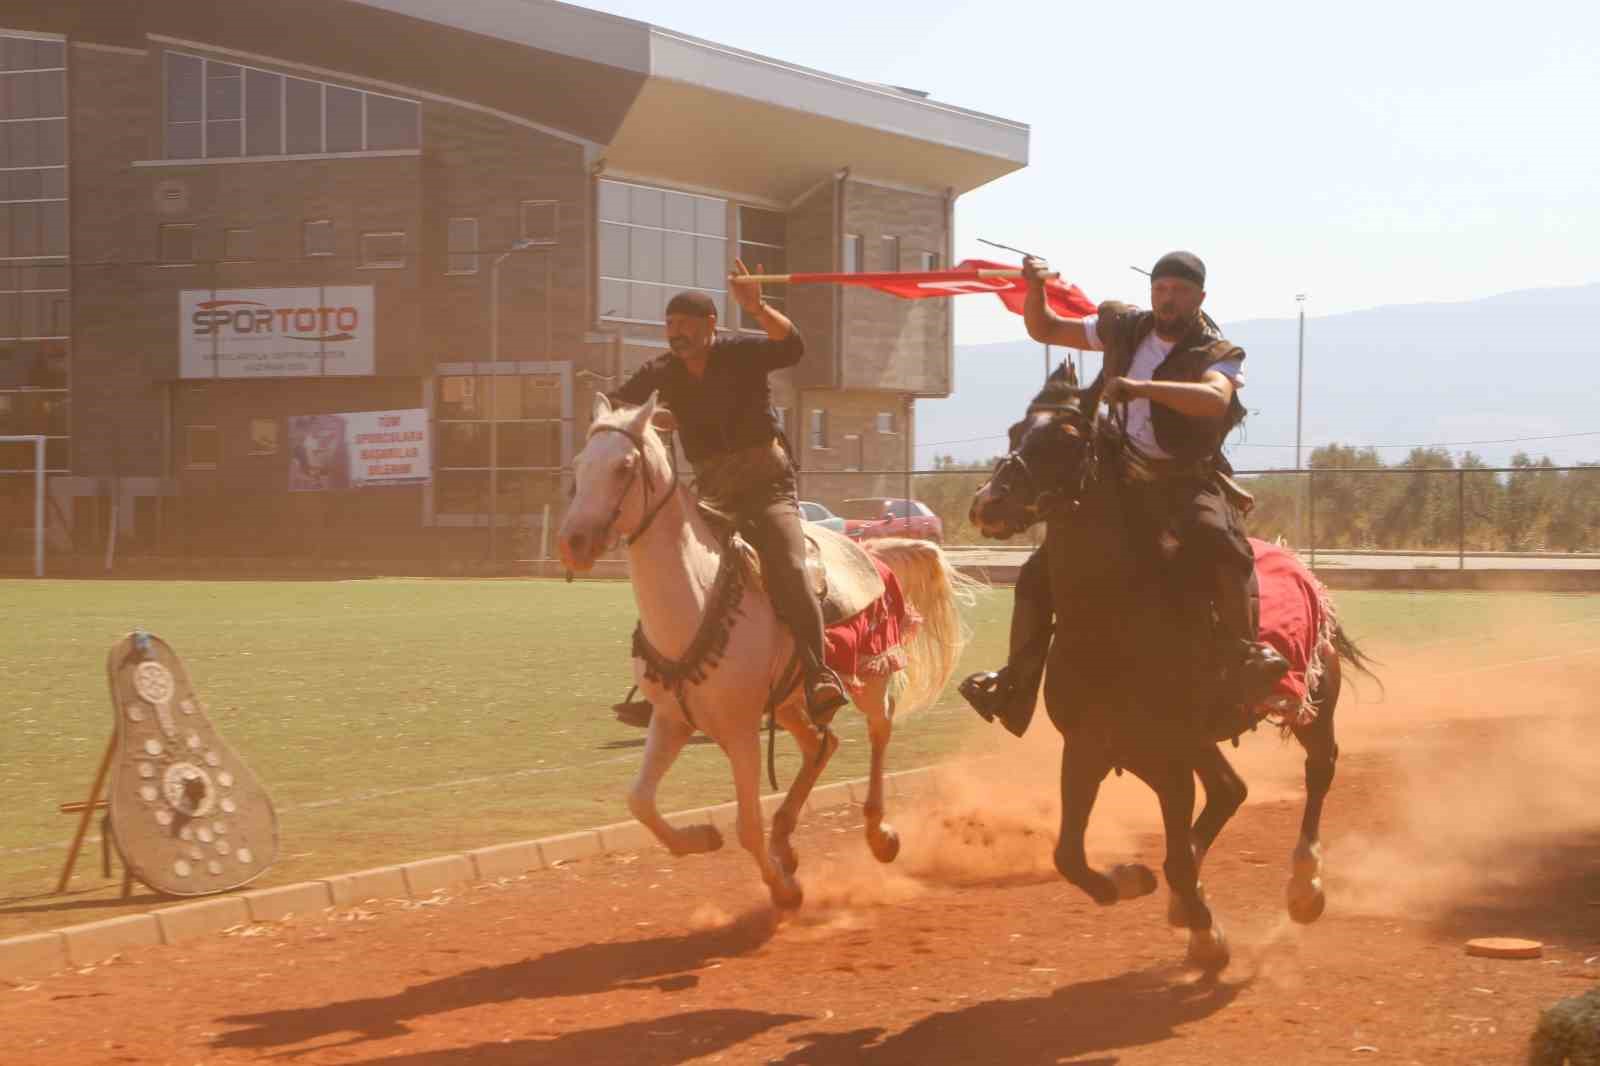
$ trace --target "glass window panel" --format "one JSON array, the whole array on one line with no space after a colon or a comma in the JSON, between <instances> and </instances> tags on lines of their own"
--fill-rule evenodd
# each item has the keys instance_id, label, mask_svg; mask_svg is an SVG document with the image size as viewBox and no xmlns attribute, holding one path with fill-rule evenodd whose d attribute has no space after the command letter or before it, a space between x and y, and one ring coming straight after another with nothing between
<instances>
[{"instance_id":1,"label":"glass window panel","mask_svg":"<svg viewBox=\"0 0 1600 1066\"><path fill-rule=\"evenodd\" d=\"M786 273L786 256L784 248L753 244L740 244L740 257L752 273Z\"/></svg>"},{"instance_id":2,"label":"glass window panel","mask_svg":"<svg viewBox=\"0 0 1600 1066\"><path fill-rule=\"evenodd\" d=\"M65 197L67 192L66 169L58 167L39 171L41 186L40 193L44 198Z\"/></svg>"},{"instance_id":3,"label":"glass window panel","mask_svg":"<svg viewBox=\"0 0 1600 1066\"><path fill-rule=\"evenodd\" d=\"M740 240L765 244L782 245L786 243L785 216L780 212L748 207L740 207Z\"/></svg>"},{"instance_id":4,"label":"glass window panel","mask_svg":"<svg viewBox=\"0 0 1600 1066\"><path fill-rule=\"evenodd\" d=\"M10 254L19 257L39 255L39 205L17 204L10 207L11 227Z\"/></svg>"},{"instance_id":5,"label":"glass window panel","mask_svg":"<svg viewBox=\"0 0 1600 1066\"><path fill-rule=\"evenodd\" d=\"M542 244L553 244L558 242L558 224L559 206L555 201L539 201L537 202L524 202L521 206L521 223L522 237Z\"/></svg>"},{"instance_id":6,"label":"glass window panel","mask_svg":"<svg viewBox=\"0 0 1600 1066\"><path fill-rule=\"evenodd\" d=\"M192 123L176 123L167 125L166 148L166 156L170 159L183 159L200 158L202 151L202 127L199 122Z\"/></svg>"},{"instance_id":7,"label":"glass window panel","mask_svg":"<svg viewBox=\"0 0 1600 1066\"><path fill-rule=\"evenodd\" d=\"M23 65L17 61L17 53L19 48L23 46L31 46L31 42L25 39L8 37L0 37L0 70L24 69Z\"/></svg>"},{"instance_id":8,"label":"glass window panel","mask_svg":"<svg viewBox=\"0 0 1600 1066\"><path fill-rule=\"evenodd\" d=\"M69 287L68 268L63 264L46 264L20 268L16 273L17 288L23 290L63 290Z\"/></svg>"},{"instance_id":9,"label":"glass window panel","mask_svg":"<svg viewBox=\"0 0 1600 1066\"><path fill-rule=\"evenodd\" d=\"M536 428L543 428L541 423L518 422L497 424L496 429L498 440L498 451L497 460L500 467L523 467L540 465L534 458L535 451L534 438Z\"/></svg>"},{"instance_id":10,"label":"glass window panel","mask_svg":"<svg viewBox=\"0 0 1600 1066\"><path fill-rule=\"evenodd\" d=\"M325 86L326 114L326 152L351 152L363 150L362 110L362 94L357 91L331 86Z\"/></svg>"},{"instance_id":11,"label":"glass window panel","mask_svg":"<svg viewBox=\"0 0 1600 1066\"><path fill-rule=\"evenodd\" d=\"M498 419L519 419L523 417L522 391L520 379L516 376L503 374L483 377L479 386L485 389L489 407Z\"/></svg>"},{"instance_id":12,"label":"glass window panel","mask_svg":"<svg viewBox=\"0 0 1600 1066\"><path fill-rule=\"evenodd\" d=\"M668 290L662 286L635 283L630 285L630 303L628 317L651 322L663 322L665 318L665 306L669 297Z\"/></svg>"},{"instance_id":13,"label":"glass window panel","mask_svg":"<svg viewBox=\"0 0 1600 1066\"><path fill-rule=\"evenodd\" d=\"M863 257L863 238L857 234L845 234L842 250L842 263L841 270L845 272L860 272L864 270Z\"/></svg>"},{"instance_id":14,"label":"glass window panel","mask_svg":"<svg viewBox=\"0 0 1600 1066\"><path fill-rule=\"evenodd\" d=\"M666 228L692 232L695 228L695 198L686 194L667 192L665 196L665 223Z\"/></svg>"},{"instance_id":15,"label":"glass window panel","mask_svg":"<svg viewBox=\"0 0 1600 1066\"><path fill-rule=\"evenodd\" d=\"M673 232L666 232L664 244L664 280L671 284L679 286L693 286L696 282L695 259L695 238L689 235Z\"/></svg>"},{"instance_id":16,"label":"glass window panel","mask_svg":"<svg viewBox=\"0 0 1600 1066\"><path fill-rule=\"evenodd\" d=\"M367 148L372 150L385 149L403 149L419 147L418 127L419 109L415 102L371 94L366 94Z\"/></svg>"},{"instance_id":17,"label":"glass window panel","mask_svg":"<svg viewBox=\"0 0 1600 1066\"><path fill-rule=\"evenodd\" d=\"M20 295L17 299L21 314L17 327L19 337L56 337L65 336L69 329L68 302L65 294L36 293Z\"/></svg>"},{"instance_id":18,"label":"glass window panel","mask_svg":"<svg viewBox=\"0 0 1600 1066\"><path fill-rule=\"evenodd\" d=\"M599 300L600 316L605 317L628 317L629 305L628 283L622 281L602 279L600 286Z\"/></svg>"},{"instance_id":19,"label":"glass window panel","mask_svg":"<svg viewBox=\"0 0 1600 1066\"><path fill-rule=\"evenodd\" d=\"M33 118L39 116L37 74L29 73L0 75L0 118L14 119Z\"/></svg>"},{"instance_id":20,"label":"glass window panel","mask_svg":"<svg viewBox=\"0 0 1600 1066\"><path fill-rule=\"evenodd\" d=\"M38 80L38 114L42 116L65 116L65 71L49 71L34 75Z\"/></svg>"},{"instance_id":21,"label":"glass window panel","mask_svg":"<svg viewBox=\"0 0 1600 1066\"><path fill-rule=\"evenodd\" d=\"M308 256L319 255L333 255L335 250L334 228L332 222L327 220L307 221L303 226L304 254Z\"/></svg>"},{"instance_id":22,"label":"glass window panel","mask_svg":"<svg viewBox=\"0 0 1600 1066\"><path fill-rule=\"evenodd\" d=\"M364 234L362 241L362 266L404 266L406 259L406 236L402 233L384 233L382 234Z\"/></svg>"},{"instance_id":23,"label":"glass window panel","mask_svg":"<svg viewBox=\"0 0 1600 1066\"><path fill-rule=\"evenodd\" d=\"M662 226L664 211L664 191L634 186L630 190L630 209L631 221L638 225Z\"/></svg>"},{"instance_id":24,"label":"glass window panel","mask_svg":"<svg viewBox=\"0 0 1600 1066\"><path fill-rule=\"evenodd\" d=\"M531 375L522 378L524 393L524 409L527 417L557 419L562 416L561 378L556 375Z\"/></svg>"},{"instance_id":25,"label":"glass window panel","mask_svg":"<svg viewBox=\"0 0 1600 1066\"><path fill-rule=\"evenodd\" d=\"M281 76L251 69L245 75L246 111L245 149L248 156L283 154L282 137L282 104L283 80Z\"/></svg>"},{"instance_id":26,"label":"glass window panel","mask_svg":"<svg viewBox=\"0 0 1600 1066\"><path fill-rule=\"evenodd\" d=\"M610 221L625 222L630 220L628 187L618 183L603 180L599 182L598 199L599 219Z\"/></svg>"},{"instance_id":27,"label":"glass window panel","mask_svg":"<svg viewBox=\"0 0 1600 1066\"><path fill-rule=\"evenodd\" d=\"M65 125L61 123L16 122L4 124L10 135L10 166L34 166L40 164L39 142L41 125Z\"/></svg>"},{"instance_id":28,"label":"glass window panel","mask_svg":"<svg viewBox=\"0 0 1600 1066\"><path fill-rule=\"evenodd\" d=\"M599 268L601 274L616 277L627 277L629 269L629 227L603 221L600 225L599 244Z\"/></svg>"},{"instance_id":29,"label":"glass window panel","mask_svg":"<svg viewBox=\"0 0 1600 1066\"><path fill-rule=\"evenodd\" d=\"M12 124L0 123L0 167L4 167L16 165L13 159L13 154L11 148L11 128Z\"/></svg>"},{"instance_id":30,"label":"glass window panel","mask_svg":"<svg viewBox=\"0 0 1600 1066\"><path fill-rule=\"evenodd\" d=\"M900 270L900 241L898 237L885 237L881 240L883 259L882 269L886 272L896 272Z\"/></svg>"},{"instance_id":31,"label":"glass window panel","mask_svg":"<svg viewBox=\"0 0 1600 1066\"><path fill-rule=\"evenodd\" d=\"M697 237L695 242L696 246L696 268L695 283L698 287L710 289L725 289L728 270L726 259L726 243L723 239L706 237Z\"/></svg>"},{"instance_id":32,"label":"glass window panel","mask_svg":"<svg viewBox=\"0 0 1600 1066\"><path fill-rule=\"evenodd\" d=\"M64 51L64 43L60 41L41 41L33 41L34 47L33 63L38 68L63 67L65 62Z\"/></svg>"},{"instance_id":33,"label":"glass window panel","mask_svg":"<svg viewBox=\"0 0 1600 1066\"><path fill-rule=\"evenodd\" d=\"M322 88L320 84L295 78L285 78L286 134L286 154L317 154L323 151L323 121Z\"/></svg>"},{"instance_id":34,"label":"glass window panel","mask_svg":"<svg viewBox=\"0 0 1600 1066\"><path fill-rule=\"evenodd\" d=\"M661 231L634 227L629 231L630 245L630 270L627 276L635 280L660 282L664 280L664 235Z\"/></svg>"},{"instance_id":35,"label":"glass window panel","mask_svg":"<svg viewBox=\"0 0 1600 1066\"><path fill-rule=\"evenodd\" d=\"M440 470L435 480L436 502L437 512L443 514L480 514L487 512L488 486L488 471L458 471Z\"/></svg>"},{"instance_id":36,"label":"glass window panel","mask_svg":"<svg viewBox=\"0 0 1600 1066\"><path fill-rule=\"evenodd\" d=\"M726 293L711 293L712 299L717 311L718 321L723 322L728 321L727 298Z\"/></svg>"},{"instance_id":37,"label":"glass window panel","mask_svg":"<svg viewBox=\"0 0 1600 1066\"><path fill-rule=\"evenodd\" d=\"M37 130L37 152L34 162L40 165L59 165L66 162L66 140L67 122L59 120L46 120L35 123L19 125L34 125Z\"/></svg>"},{"instance_id":38,"label":"glass window panel","mask_svg":"<svg viewBox=\"0 0 1600 1066\"><path fill-rule=\"evenodd\" d=\"M447 271L451 273L476 273L479 269L479 257L477 253L478 239L478 221L472 218L455 218L449 220L447 237L448 249Z\"/></svg>"},{"instance_id":39,"label":"glass window panel","mask_svg":"<svg viewBox=\"0 0 1600 1066\"><path fill-rule=\"evenodd\" d=\"M0 292L0 337L9 338L21 337L21 305L23 298L11 292Z\"/></svg>"},{"instance_id":40,"label":"glass window panel","mask_svg":"<svg viewBox=\"0 0 1600 1066\"><path fill-rule=\"evenodd\" d=\"M440 450L439 463L441 467L483 467L489 464L489 440L487 423L454 423L446 422L439 425Z\"/></svg>"},{"instance_id":41,"label":"glass window panel","mask_svg":"<svg viewBox=\"0 0 1600 1066\"><path fill-rule=\"evenodd\" d=\"M46 443L46 465L48 469L56 471L66 471L70 469L70 455L69 440L49 439Z\"/></svg>"},{"instance_id":42,"label":"glass window panel","mask_svg":"<svg viewBox=\"0 0 1600 1066\"><path fill-rule=\"evenodd\" d=\"M43 409L43 433L54 436L66 436L68 428L69 397L63 394L46 394L40 398Z\"/></svg>"},{"instance_id":43,"label":"glass window panel","mask_svg":"<svg viewBox=\"0 0 1600 1066\"><path fill-rule=\"evenodd\" d=\"M0 257L5 257L13 255L12 246L12 236L11 219L12 205L0 205Z\"/></svg>"},{"instance_id":44,"label":"glass window panel","mask_svg":"<svg viewBox=\"0 0 1600 1066\"><path fill-rule=\"evenodd\" d=\"M439 382L439 401L438 418L451 419L480 417L480 413L483 409L478 402L478 378L471 376L443 376Z\"/></svg>"},{"instance_id":45,"label":"glass window panel","mask_svg":"<svg viewBox=\"0 0 1600 1066\"><path fill-rule=\"evenodd\" d=\"M24 171L0 172L0 199L9 200L29 200L41 198L42 187L41 170L22 170Z\"/></svg>"},{"instance_id":46,"label":"glass window panel","mask_svg":"<svg viewBox=\"0 0 1600 1066\"><path fill-rule=\"evenodd\" d=\"M725 201L697 196L696 201L696 233L714 236L726 236L727 222Z\"/></svg>"},{"instance_id":47,"label":"glass window panel","mask_svg":"<svg viewBox=\"0 0 1600 1066\"><path fill-rule=\"evenodd\" d=\"M206 120L240 119L243 115L243 92L242 71L238 66L212 61L206 64Z\"/></svg>"},{"instance_id":48,"label":"glass window panel","mask_svg":"<svg viewBox=\"0 0 1600 1066\"><path fill-rule=\"evenodd\" d=\"M168 122L197 122L202 119L203 85L203 61L196 58L170 53L165 55L166 97L166 118Z\"/></svg>"},{"instance_id":49,"label":"glass window panel","mask_svg":"<svg viewBox=\"0 0 1600 1066\"><path fill-rule=\"evenodd\" d=\"M0 202L23 198L20 194L13 194L13 188L19 188L21 175L33 172L23 171L7 172L0 169Z\"/></svg>"},{"instance_id":50,"label":"glass window panel","mask_svg":"<svg viewBox=\"0 0 1600 1066\"><path fill-rule=\"evenodd\" d=\"M211 158L231 158L243 155L243 127L240 121L207 122L206 155Z\"/></svg>"}]
</instances>

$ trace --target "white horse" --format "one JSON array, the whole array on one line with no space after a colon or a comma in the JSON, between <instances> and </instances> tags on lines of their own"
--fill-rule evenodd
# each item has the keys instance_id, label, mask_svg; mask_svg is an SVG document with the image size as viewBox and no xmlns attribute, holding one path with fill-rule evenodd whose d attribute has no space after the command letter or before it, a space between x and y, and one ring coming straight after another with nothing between
<instances>
[{"instance_id":1,"label":"white horse","mask_svg":"<svg viewBox=\"0 0 1600 1066\"><path fill-rule=\"evenodd\" d=\"M653 706L642 767L628 797L629 810L676 856L717 850L723 839L713 825L674 827L658 812L655 793L665 773L697 727L717 743L730 760L736 789L739 841L755 858L776 907L798 908L804 895L794 876L799 860L790 840L804 802L838 744L835 735L815 728L805 709L803 689L793 683L794 640L761 588L748 588L725 635L726 645L697 679L674 686L648 679L643 662L634 660L638 685ZM613 408L598 395L587 443L574 462L575 494L559 534L560 553L568 569L584 573L618 537L626 541L643 638L663 657L679 661L692 648L709 611L718 611L717 578L727 546L678 481L657 428L672 429L671 415L652 398L640 408ZM932 702L950 679L964 639L957 604L970 601L971 580L958 573L938 546L918 541L885 539L871 542L868 551L893 571L921 622L903 646L909 662L901 678L873 677L853 699L867 720L871 746L870 784L864 811L868 844L879 861L891 862L899 851L899 836L883 818L883 761L894 718ZM773 819L770 845L765 840L760 794L760 725L770 698L778 687L775 720L795 738L803 755L803 765Z\"/></svg>"}]
</instances>

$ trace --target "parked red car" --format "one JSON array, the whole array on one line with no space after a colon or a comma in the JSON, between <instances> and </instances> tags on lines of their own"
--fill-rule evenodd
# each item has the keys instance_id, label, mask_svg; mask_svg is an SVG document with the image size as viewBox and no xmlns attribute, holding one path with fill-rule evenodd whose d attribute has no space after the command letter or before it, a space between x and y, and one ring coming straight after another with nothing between
<instances>
[{"instance_id":1,"label":"parked red car","mask_svg":"<svg viewBox=\"0 0 1600 1066\"><path fill-rule=\"evenodd\" d=\"M881 537L903 537L927 540L940 545L943 541L942 520L921 501L881 497L845 501L840 513L845 519L845 534L855 539L869 539Z\"/></svg>"}]
</instances>

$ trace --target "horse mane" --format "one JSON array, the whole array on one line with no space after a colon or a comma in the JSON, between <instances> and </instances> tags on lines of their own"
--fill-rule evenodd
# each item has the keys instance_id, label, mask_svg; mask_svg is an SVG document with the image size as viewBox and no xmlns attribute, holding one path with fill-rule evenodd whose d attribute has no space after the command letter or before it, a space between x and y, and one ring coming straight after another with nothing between
<instances>
[{"instance_id":1,"label":"horse mane","mask_svg":"<svg viewBox=\"0 0 1600 1066\"><path fill-rule=\"evenodd\" d=\"M1028 408L1051 408L1070 407L1082 408L1084 395L1089 390L1079 389L1076 372L1069 360L1065 360L1048 376L1043 386L1030 403Z\"/></svg>"}]
</instances>

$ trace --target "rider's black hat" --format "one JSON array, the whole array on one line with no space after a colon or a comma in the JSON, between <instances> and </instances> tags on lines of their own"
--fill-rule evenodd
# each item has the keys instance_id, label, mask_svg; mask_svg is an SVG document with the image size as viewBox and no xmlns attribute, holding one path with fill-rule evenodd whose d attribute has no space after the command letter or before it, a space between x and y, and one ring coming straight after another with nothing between
<instances>
[{"instance_id":1,"label":"rider's black hat","mask_svg":"<svg viewBox=\"0 0 1600 1066\"><path fill-rule=\"evenodd\" d=\"M1192 253L1185 251L1174 251L1160 258L1155 265L1150 275L1152 282L1165 277L1175 277L1190 281L1204 288L1205 283L1206 269L1202 261Z\"/></svg>"}]
</instances>

